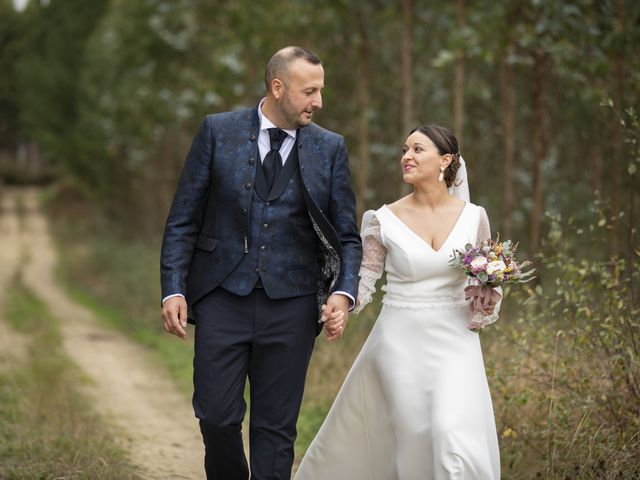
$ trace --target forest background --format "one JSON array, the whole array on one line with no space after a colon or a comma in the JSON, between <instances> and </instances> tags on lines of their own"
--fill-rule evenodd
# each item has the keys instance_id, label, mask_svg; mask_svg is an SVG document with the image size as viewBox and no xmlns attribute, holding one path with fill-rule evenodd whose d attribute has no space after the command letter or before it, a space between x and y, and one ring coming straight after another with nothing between
<instances>
[{"instance_id":1,"label":"forest background","mask_svg":"<svg viewBox=\"0 0 640 480\"><path fill-rule=\"evenodd\" d=\"M165 360L186 392L190 385L191 345L162 335L159 314L159 249L163 225L185 155L203 115L255 105L264 94L263 71L266 60L280 47L294 43L312 49L323 59L326 74L323 110L316 115L316 123L345 135L359 214L405 195L399 167L400 149L408 132L418 124L434 123L451 127L459 138L469 174L472 201L487 208L494 233L520 242L519 256L534 260L538 269L538 282L508 291L500 322L481 334L499 431L504 478L636 478L640 473L640 310L638 217L640 149L640 3L632 0L488 0L439 2L427 0L305 0L276 2L179 0L65 0L31 1L18 10L11 0L0 0L0 177L4 185L37 183L45 186L43 199L63 258L59 277L80 297ZM319 338L311 365L299 429L297 458L304 453L376 317L377 303L352 319L346 337L332 345Z\"/></svg>"}]
</instances>

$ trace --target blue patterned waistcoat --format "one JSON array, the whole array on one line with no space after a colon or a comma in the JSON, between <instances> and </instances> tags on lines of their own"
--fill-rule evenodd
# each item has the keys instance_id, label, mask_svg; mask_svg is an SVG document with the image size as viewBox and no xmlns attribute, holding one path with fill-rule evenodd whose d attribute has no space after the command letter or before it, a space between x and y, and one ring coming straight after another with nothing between
<instances>
[{"instance_id":1,"label":"blue patterned waistcoat","mask_svg":"<svg viewBox=\"0 0 640 480\"><path fill-rule=\"evenodd\" d=\"M299 170L297 142L282 169L268 197L269 201L263 198L256 187L253 191L250 210L250 228L244 256L238 265L222 283L221 287L228 291L237 295L247 295L253 288L260 276L266 295L274 299L316 293L318 286L318 238L313 228L302 192L302 181ZM262 174L262 166L257 161L257 186Z\"/></svg>"}]
</instances>

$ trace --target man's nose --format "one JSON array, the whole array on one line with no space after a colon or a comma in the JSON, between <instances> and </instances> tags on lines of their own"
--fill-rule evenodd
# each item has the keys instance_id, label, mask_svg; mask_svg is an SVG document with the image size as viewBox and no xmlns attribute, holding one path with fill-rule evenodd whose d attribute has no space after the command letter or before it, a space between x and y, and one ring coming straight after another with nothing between
<instances>
[{"instance_id":1,"label":"man's nose","mask_svg":"<svg viewBox=\"0 0 640 480\"><path fill-rule=\"evenodd\" d=\"M313 108L318 110L322 108L322 94L318 91L313 97L312 102L312 106Z\"/></svg>"}]
</instances>

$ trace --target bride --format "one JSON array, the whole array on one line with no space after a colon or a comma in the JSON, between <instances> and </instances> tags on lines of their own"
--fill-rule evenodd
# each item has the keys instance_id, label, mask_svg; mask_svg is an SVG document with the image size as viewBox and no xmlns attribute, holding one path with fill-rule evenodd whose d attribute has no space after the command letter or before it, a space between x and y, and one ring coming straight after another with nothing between
<instances>
[{"instance_id":1,"label":"bride","mask_svg":"<svg viewBox=\"0 0 640 480\"><path fill-rule=\"evenodd\" d=\"M403 180L413 186L413 192L393 203L365 213L361 232L364 246L357 312L370 302L376 281L386 272L382 310L367 340L348 374L322 427L310 446L296 474L296 480L361 480L464 479L491 480L500 478L499 449L492 406L478 334L468 328L471 316L463 293L468 281L461 271L449 265L453 249L490 238L489 222L484 208L469 203L465 174L455 178L462 164L457 141L451 130L431 125L417 128L406 139L401 160ZM497 305L491 303L484 312L487 324L497 318ZM329 320L330 328L342 331L341 317Z\"/></svg>"}]
</instances>

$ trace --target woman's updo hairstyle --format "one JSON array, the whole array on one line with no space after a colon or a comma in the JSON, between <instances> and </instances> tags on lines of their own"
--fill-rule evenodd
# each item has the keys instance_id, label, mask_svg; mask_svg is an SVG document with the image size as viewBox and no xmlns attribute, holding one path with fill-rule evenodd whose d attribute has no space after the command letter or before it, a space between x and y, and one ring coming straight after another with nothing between
<instances>
[{"instance_id":1,"label":"woman's updo hairstyle","mask_svg":"<svg viewBox=\"0 0 640 480\"><path fill-rule=\"evenodd\" d=\"M451 162L444 172L444 177L447 187L451 187L454 183L457 172L460 166L460 156L459 147L457 139L451 130L447 128L431 124L433 125L424 125L414 129L409 133L411 134L417 131L428 137L436 147L440 155L452 154L452 158Z\"/></svg>"}]
</instances>

